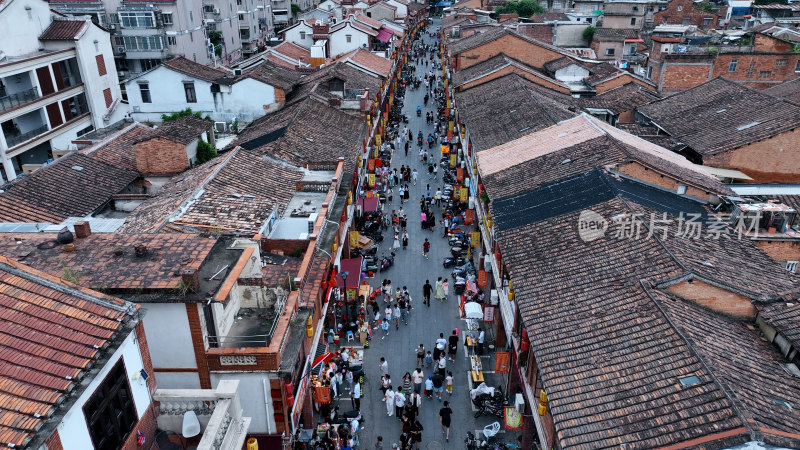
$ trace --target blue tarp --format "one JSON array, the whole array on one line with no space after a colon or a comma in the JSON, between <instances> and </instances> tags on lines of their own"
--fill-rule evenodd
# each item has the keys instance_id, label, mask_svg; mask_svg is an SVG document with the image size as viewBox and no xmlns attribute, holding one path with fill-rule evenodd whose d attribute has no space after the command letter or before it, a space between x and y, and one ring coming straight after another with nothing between
<instances>
[{"instance_id":1,"label":"blue tarp","mask_svg":"<svg viewBox=\"0 0 800 450\"><path fill-rule=\"evenodd\" d=\"M442 7L452 6L452 2L446 1L437 2L435 6Z\"/></svg>"}]
</instances>

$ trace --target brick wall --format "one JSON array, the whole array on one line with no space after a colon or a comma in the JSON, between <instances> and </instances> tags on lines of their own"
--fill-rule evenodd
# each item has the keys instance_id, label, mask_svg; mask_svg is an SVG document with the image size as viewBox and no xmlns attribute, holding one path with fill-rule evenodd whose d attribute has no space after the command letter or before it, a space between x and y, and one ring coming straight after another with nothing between
<instances>
[{"instance_id":1,"label":"brick wall","mask_svg":"<svg viewBox=\"0 0 800 450\"><path fill-rule=\"evenodd\" d=\"M462 90L479 85L512 73L516 73L528 80L553 90L564 93L569 94L570 92L569 88L548 81L543 77L534 75L526 71L510 65L495 72L493 72L474 81L462 85L457 89Z\"/></svg>"},{"instance_id":2,"label":"brick wall","mask_svg":"<svg viewBox=\"0 0 800 450\"><path fill-rule=\"evenodd\" d=\"M612 41L601 41L594 39L591 43L591 48L595 51L598 60L621 60L624 49L624 40ZM606 55L607 49L613 49L613 55Z\"/></svg>"},{"instance_id":3,"label":"brick wall","mask_svg":"<svg viewBox=\"0 0 800 450\"><path fill-rule=\"evenodd\" d=\"M135 330L140 352L145 370L149 376L147 383L151 396L155 391L157 385L147 341L145 331L142 322L139 322L136 326Z\"/></svg>"},{"instance_id":4,"label":"brick wall","mask_svg":"<svg viewBox=\"0 0 800 450\"><path fill-rule=\"evenodd\" d=\"M631 82L638 84L652 90L655 87L628 73L620 74L622 75L597 84L594 87L596 92L599 94Z\"/></svg>"},{"instance_id":5,"label":"brick wall","mask_svg":"<svg viewBox=\"0 0 800 450\"><path fill-rule=\"evenodd\" d=\"M665 175L634 162L616 168L621 172L633 177L639 180L676 192L678 185L682 185L686 186L686 182L680 182L673 178ZM691 186L687 186L687 190L686 194L692 196L708 201L711 193Z\"/></svg>"},{"instance_id":6,"label":"brick wall","mask_svg":"<svg viewBox=\"0 0 800 450\"><path fill-rule=\"evenodd\" d=\"M748 298L730 291L714 286L699 280L694 280L693 282L685 281L669 287L668 291L717 312L735 317L751 319L755 319L756 313L756 309Z\"/></svg>"},{"instance_id":7,"label":"brick wall","mask_svg":"<svg viewBox=\"0 0 800 450\"><path fill-rule=\"evenodd\" d=\"M740 170L753 178L756 183L778 182L795 183L800 182L800 148L797 144L800 140L800 129L795 129L770 138L740 148L732 151L703 157L704 165L726 168L732 168Z\"/></svg>"},{"instance_id":8,"label":"brick wall","mask_svg":"<svg viewBox=\"0 0 800 450\"><path fill-rule=\"evenodd\" d=\"M134 152L137 171L144 174L170 174L179 173L187 169L190 164L185 146L181 144L161 138L153 138L134 145Z\"/></svg>"},{"instance_id":9,"label":"brick wall","mask_svg":"<svg viewBox=\"0 0 800 450\"><path fill-rule=\"evenodd\" d=\"M660 83L659 90L667 93L681 92L711 80L710 75L713 68L713 61L693 61L689 63L668 62L662 66L661 72L659 75Z\"/></svg>"},{"instance_id":10,"label":"brick wall","mask_svg":"<svg viewBox=\"0 0 800 450\"><path fill-rule=\"evenodd\" d=\"M187 303L185 304L191 335L198 371L198 375L200 382L201 389L212 389L208 365L205 354L205 348L200 318L197 304Z\"/></svg>"},{"instance_id":11,"label":"brick wall","mask_svg":"<svg viewBox=\"0 0 800 450\"><path fill-rule=\"evenodd\" d=\"M157 417L155 410L155 405L151 404L147 409L145 413L139 421L134 427L132 431L121 448L123 450L137 450L148 449L153 446L156 427ZM144 434L146 438L144 446L139 446L137 443L137 433L140 432Z\"/></svg>"},{"instance_id":12,"label":"brick wall","mask_svg":"<svg viewBox=\"0 0 800 450\"><path fill-rule=\"evenodd\" d=\"M768 52L787 52L785 53L751 54L720 54L715 61L712 77L722 76L728 79L740 82L749 87L757 89L765 89L781 82L797 78L795 71L800 55L792 53L790 48L786 50L772 41L762 40L758 37L756 41L764 44L756 47L764 48ZM731 63L736 60L736 71L730 72Z\"/></svg>"},{"instance_id":13,"label":"brick wall","mask_svg":"<svg viewBox=\"0 0 800 450\"><path fill-rule=\"evenodd\" d=\"M237 349L233 352L229 349L209 348L206 356L207 358L208 369L215 372L222 371L242 371L249 372L276 371L279 367L279 358L277 354L265 353L265 348L259 347L253 347L251 348ZM256 364L239 365L222 365L220 362L220 356L229 355L255 356L256 360ZM279 339L279 336L274 337Z\"/></svg>"},{"instance_id":14,"label":"brick wall","mask_svg":"<svg viewBox=\"0 0 800 450\"><path fill-rule=\"evenodd\" d=\"M261 243L261 247L263 251L275 253L281 253L289 255L294 255L296 251L304 252L308 247L308 240L274 239L262 239Z\"/></svg>"},{"instance_id":15,"label":"brick wall","mask_svg":"<svg viewBox=\"0 0 800 450\"><path fill-rule=\"evenodd\" d=\"M755 241L757 246L760 248L772 258L777 261L783 262L792 261L800 261L800 242L790 241Z\"/></svg>"},{"instance_id":16,"label":"brick wall","mask_svg":"<svg viewBox=\"0 0 800 450\"><path fill-rule=\"evenodd\" d=\"M46 441L45 446L47 450L63 450L63 448L57 428Z\"/></svg>"},{"instance_id":17,"label":"brick wall","mask_svg":"<svg viewBox=\"0 0 800 450\"><path fill-rule=\"evenodd\" d=\"M545 63L563 57L560 53L530 43L512 35L505 35L496 40L476 48L469 50L457 55L458 69L460 70L482 62L503 52L510 57L518 60L533 67L541 69Z\"/></svg>"},{"instance_id":18,"label":"brick wall","mask_svg":"<svg viewBox=\"0 0 800 450\"><path fill-rule=\"evenodd\" d=\"M694 25L700 28L706 28L710 29L716 27L718 19L716 13L708 11L695 7L692 0L671 0L666 10L655 13L653 21L655 25L665 24L684 25ZM705 25L705 19L711 19L711 24ZM689 23L683 23L688 17Z\"/></svg>"}]
</instances>

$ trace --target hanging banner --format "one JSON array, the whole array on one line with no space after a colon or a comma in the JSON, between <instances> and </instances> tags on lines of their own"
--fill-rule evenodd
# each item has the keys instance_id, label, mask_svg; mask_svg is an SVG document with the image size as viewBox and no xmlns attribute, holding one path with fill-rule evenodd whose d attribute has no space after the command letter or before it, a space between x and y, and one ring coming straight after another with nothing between
<instances>
[{"instance_id":1,"label":"hanging banner","mask_svg":"<svg viewBox=\"0 0 800 450\"><path fill-rule=\"evenodd\" d=\"M478 247L479 244L480 246L480 231L474 231L470 233L470 238L471 246L474 247Z\"/></svg>"},{"instance_id":2,"label":"hanging banner","mask_svg":"<svg viewBox=\"0 0 800 450\"><path fill-rule=\"evenodd\" d=\"M506 430L520 430L522 427L522 415L516 410L514 406L505 406L504 409L504 425Z\"/></svg>"},{"instance_id":3,"label":"hanging banner","mask_svg":"<svg viewBox=\"0 0 800 450\"><path fill-rule=\"evenodd\" d=\"M376 142L376 146L380 146L381 144L381 136L380 134L376 134L375 138ZM377 156L377 148L376 150L376 158Z\"/></svg>"},{"instance_id":4,"label":"hanging banner","mask_svg":"<svg viewBox=\"0 0 800 450\"><path fill-rule=\"evenodd\" d=\"M368 173L368 186L370 187L374 187L375 185L375 183L376 177L374 173L370 173L369 175Z\"/></svg>"},{"instance_id":5,"label":"hanging banner","mask_svg":"<svg viewBox=\"0 0 800 450\"><path fill-rule=\"evenodd\" d=\"M459 191L459 200L465 204L468 200L469 192L468 188L464 187L462 187Z\"/></svg>"},{"instance_id":6,"label":"hanging banner","mask_svg":"<svg viewBox=\"0 0 800 450\"><path fill-rule=\"evenodd\" d=\"M484 323L490 324L494 323L494 319L495 307L493 306L485 306L483 311L484 315L483 319Z\"/></svg>"},{"instance_id":7,"label":"hanging banner","mask_svg":"<svg viewBox=\"0 0 800 450\"><path fill-rule=\"evenodd\" d=\"M494 355L496 356L495 370L494 368L495 373L508 373L509 369L509 356L510 356L508 352L498 352Z\"/></svg>"},{"instance_id":8,"label":"hanging banner","mask_svg":"<svg viewBox=\"0 0 800 450\"><path fill-rule=\"evenodd\" d=\"M350 231L349 234L349 244L351 248L358 248L359 232L357 231Z\"/></svg>"},{"instance_id":9,"label":"hanging banner","mask_svg":"<svg viewBox=\"0 0 800 450\"><path fill-rule=\"evenodd\" d=\"M457 163L457 154L454 152L450 154L450 165L451 167L455 167Z\"/></svg>"}]
</instances>

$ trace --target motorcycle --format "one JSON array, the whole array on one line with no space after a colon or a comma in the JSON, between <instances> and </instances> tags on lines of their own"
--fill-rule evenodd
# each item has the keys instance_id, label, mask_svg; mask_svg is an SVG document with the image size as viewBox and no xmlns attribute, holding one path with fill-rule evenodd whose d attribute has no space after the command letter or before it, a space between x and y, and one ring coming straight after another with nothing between
<instances>
[{"instance_id":1,"label":"motorcycle","mask_svg":"<svg viewBox=\"0 0 800 450\"><path fill-rule=\"evenodd\" d=\"M473 417L477 418L486 413L490 413L499 417L503 416L504 407L508 405L508 401L500 386L494 389L486 387L484 382L479 387L470 391L473 404L479 409Z\"/></svg>"},{"instance_id":2,"label":"motorcycle","mask_svg":"<svg viewBox=\"0 0 800 450\"><path fill-rule=\"evenodd\" d=\"M444 268L448 268L457 266L461 265L465 263L465 259L462 257L455 258L449 257L450 258L445 258L443 262L443 266Z\"/></svg>"},{"instance_id":3,"label":"motorcycle","mask_svg":"<svg viewBox=\"0 0 800 450\"><path fill-rule=\"evenodd\" d=\"M391 252L389 257L384 256L381 260L380 265L380 267L378 271L381 272L387 270L392 267L394 263L395 253L396 252Z\"/></svg>"},{"instance_id":4,"label":"motorcycle","mask_svg":"<svg viewBox=\"0 0 800 450\"><path fill-rule=\"evenodd\" d=\"M421 117L421 111L422 113L421 106L418 106L416 112L418 117Z\"/></svg>"}]
</instances>

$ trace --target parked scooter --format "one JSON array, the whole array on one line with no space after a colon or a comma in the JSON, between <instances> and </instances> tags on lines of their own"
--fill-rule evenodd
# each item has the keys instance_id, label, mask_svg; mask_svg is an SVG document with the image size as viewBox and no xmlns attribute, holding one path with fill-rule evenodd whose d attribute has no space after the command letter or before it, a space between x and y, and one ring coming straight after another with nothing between
<instances>
[{"instance_id":1,"label":"parked scooter","mask_svg":"<svg viewBox=\"0 0 800 450\"><path fill-rule=\"evenodd\" d=\"M443 265L444 268L448 268L457 266L461 265L465 263L465 259L462 257L453 258L453 257L444 258Z\"/></svg>"},{"instance_id":2,"label":"parked scooter","mask_svg":"<svg viewBox=\"0 0 800 450\"><path fill-rule=\"evenodd\" d=\"M389 257L384 256L381 260L380 264L379 271L380 272L387 270L392 267L394 263L395 253L396 252L391 252Z\"/></svg>"}]
</instances>

